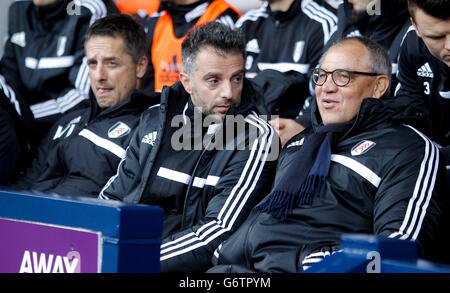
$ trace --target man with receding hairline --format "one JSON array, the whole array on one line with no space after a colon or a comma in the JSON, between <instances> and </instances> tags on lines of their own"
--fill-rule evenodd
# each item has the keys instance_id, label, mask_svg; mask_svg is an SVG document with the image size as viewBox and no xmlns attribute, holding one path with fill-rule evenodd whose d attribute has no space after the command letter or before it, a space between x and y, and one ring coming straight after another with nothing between
<instances>
[{"instance_id":1,"label":"man with receding hairline","mask_svg":"<svg viewBox=\"0 0 450 293\"><path fill-rule=\"evenodd\" d=\"M397 83L397 62L401 41L410 24L407 2L407 0L343 0L338 8L337 15L338 19L337 24L337 29L332 35L322 51L324 51L340 38L348 36L355 36L362 35L380 44L387 50L393 64L390 89L392 93ZM310 116L310 99L314 97L308 97L303 107L295 119L278 119L278 124L273 126L277 130L283 145L290 138L311 124Z\"/></svg>"},{"instance_id":2,"label":"man with receding hairline","mask_svg":"<svg viewBox=\"0 0 450 293\"><path fill-rule=\"evenodd\" d=\"M13 126L6 130L0 129L0 135L2 143L9 144L14 140L18 140L18 145L11 148L11 152L6 152L0 146L0 165L5 166L1 173L2 177L0 183L5 184L12 183L30 162L39 144L51 127L63 114L88 105L89 80L86 65L84 61L84 35L89 25L97 19L116 11L113 0L82 0L78 1L66 0L29 0L25 1L12 1L8 14L8 36L2 44L4 48L0 63L0 113L2 121L13 121ZM70 14L73 2L76 2L77 9L75 14Z\"/></svg>"},{"instance_id":3,"label":"man with receding hairline","mask_svg":"<svg viewBox=\"0 0 450 293\"><path fill-rule=\"evenodd\" d=\"M25 173L21 175L12 187L66 195L97 197L102 187L115 172L118 165L125 154L125 150L139 121L139 116L150 106L160 101L155 97L149 97L136 90L137 86L145 72L147 64L147 44L144 28L129 15L121 14L99 19L87 30L85 48L91 86L89 107L65 115L57 121L39 147L37 155Z\"/></svg>"},{"instance_id":4,"label":"man with receding hairline","mask_svg":"<svg viewBox=\"0 0 450 293\"><path fill-rule=\"evenodd\" d=\"M362 36L341 39L327 51L312 74L316 96L313 106L312 126L293 137L282 150L272 191L257 205L248 218L234 234L215 251L213 261L216 265L208 272L296 272L307 268L341 249L340 238L343 233L374 234L397 239L418 241L420 257L439 259L445 255L440 237L448 232L443 224L448 212L448 194L443 183L445 173L438 149L429 139L411 126L404 125L397 119L402 109L384 100L390 81L391 65L389 56L380 45Z\"/></svg>"}]
</instances>

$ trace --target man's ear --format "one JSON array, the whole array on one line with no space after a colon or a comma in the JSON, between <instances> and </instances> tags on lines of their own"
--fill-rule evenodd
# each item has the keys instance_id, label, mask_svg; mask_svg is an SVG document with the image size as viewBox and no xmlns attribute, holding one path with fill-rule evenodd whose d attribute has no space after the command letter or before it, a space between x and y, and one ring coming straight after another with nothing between
<instances>
[{"instance_id":1,"label":"man's ear","mask_svg":"<svg viewBox=\"0 0 450 293\"><path fill-rule=\"evenodd\" d=\"M189 75L184 72L181 72L179 76L181 82L187 93L192 94L192 88L191 81Z\"/></svg>"},{"instance_id":2,"label":"man's ear","mask_svg":"<svg viewBox=\"0 0 450 293\"><path fill-rule=\"evenodd\" d=\"M145 75L148 63L148 60L146 56L141 56L137 64L136 72L136 76L139 80L140 79Z\"/></svg>"},{"instance_id":3,"label":"man's ear","mask_svg":"<svg viewBox=\"0 0 450 293\"><path fill-rule=\"evenodd\" d=\"M378 99L382 97L388 89L390 84L390 81L387 75L381 75L377 77L374 91L373 97Z\"/></svg>"},{"instance_id":4,"label":"man's ear","mask_svg":"<svg viewBox=\"0 0 450 293\"><path fill-rule=\"evenodd\" d=\"M417 35L421 38L422 38L422 37L417 27L417 24L415 22L413 17L410 17L411 22L415 30Z\"/></svg>"}]
</instances>

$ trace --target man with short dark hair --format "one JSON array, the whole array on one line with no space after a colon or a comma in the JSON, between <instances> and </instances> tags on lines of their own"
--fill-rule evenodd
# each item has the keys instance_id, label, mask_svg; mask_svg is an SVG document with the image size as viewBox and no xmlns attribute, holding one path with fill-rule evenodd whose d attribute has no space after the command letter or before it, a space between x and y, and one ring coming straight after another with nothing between
<instances>
[{"instance_id":1,"label":"man with short dark hair","mask_svg":"<svg viewBox=\"0 0 450 293\"><path fill-rule=\"evenodd\" d=\"M3 145L0 151L0 164L2 168L0 184L10 184L15 178L31 161L41 140L46 135L52 124L60 118L62 114L81 107L85 107L88 98L89 82L86 65L84 61L84 35L88 27L93 21L117 10L112 0L27 0L11 3L8 15L8 32L0 62L0 119L12 126L7 129L0 130L0 140ZM8 149L7 145L15 141L17 145Z\"/></svg>"},{"instance_id":2,"label":"man with short dark hair","mask_svg":"<svg viewBox=\"0 0 450 293\"><path fill-rule=\"evenodd\" d=\"M233 235L216 250L213 260L217 265L209 272L295 272L306 269L326 256L340 251L340 238L343 233L377 234L393 238L417 241L421 256L441 260L447 253L436 248L447 244L439 241L441 235L448 234L443 225L444 215L448 215L448 196L443 183L445 172L437 147L425 136L415 129L396 120L403 109L382 100L389 86L390 58L380 45L363 37L341 39L326 52L317 68L312 73L316 96L313 106L313 125L292 138L282 150L272 191L252 212L249 217Z\"/></svg>"},{"instance_id":3,"label":"man with short dark hair","mask_svg":"<svg viewBox=\"0 0 450 293\"><path fill-rule=\"evenodd\" d=\"M38 154L25 174L21 175L12 187L71 195L96 197L105 183L115 172L120 161L125 155L125 150L139 121L140 114L150 106L157 103L159 99L149 97L135 89L144 74L147 64L147 48L146 37L143 27L128 15L113 15L98 20L89 28L86 34L85 49L91 84L90 107L64 115L52 128L39 147Z\"/></svg>"},{"instance_id":4,"label":"man with short dark hair","mask_svg":"<svg viewBox=\"0 0 450 293\"><path fill-rule=\"evenodd\" d=\"M33 145L43 138L52 125L65 113L77 108L85 106L88 99L89 83L87 72L87 66L84 60L84 36L89 26L97 19L117 11L112 0L82 0L78 1L66 0L28 0L13 2L9 8L8 21L8 37L4 46L4 53L0 61L0 98L6 100L12 104L28 130ZM23 132L17 135L25 135Z\"/></svg>"},{"instance_id":5,"label":"man with short dark hair","mask_svg":"<svg viewBox=\"0 0 450 293\"><path fill-rule=\"evenodd\" d=\"M395 93L397 99L404 101L404 104L408 105L407 110L414 113L416 119L410 122L430 137L436 143L440 145L442 153L445 158L448 171L448 180L450 184L450 2L441 0L429 0L421 1L409 0L408 4L412 22L414 28L409 31L404 38L400 53L398 75L399 85Z\"/></svg>"},{"instance_id":6,"label":"man with short dark hair","mask_svg":"<svg viewBox=\"0 0 450 293\"><path fill-rule=\"evenodd\" d=\"M150 108L143 114L138 128L117 171L100 193L99 198L161 206L164 210L163 239L161 247L161 272L203 272L211 266L210 260L215 248L238 228L253 207L270 188L276 163L278 140L270 126L256 114L253 104L255 93L244 77L245 44L242 34L218 22L212 22L195 28L182 43L183 70L180 74L180 82L162 90L160 106Z\"/></svg>"}]
</instances>

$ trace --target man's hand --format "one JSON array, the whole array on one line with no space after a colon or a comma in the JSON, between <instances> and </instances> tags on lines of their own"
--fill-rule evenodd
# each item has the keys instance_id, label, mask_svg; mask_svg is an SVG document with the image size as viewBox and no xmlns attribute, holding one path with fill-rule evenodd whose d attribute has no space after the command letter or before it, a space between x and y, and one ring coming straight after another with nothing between
<instances>
[{"instance_id":1,"label":"man's hand","mask_svg":"<svg viewBox=\"0 0 450 293\"><path fill-rule=\"evenodd\" d=\"M285 143L291 138L298 133L304 130L305 128L294 120L293 119L281 118L276 118L276 119L269 121L270 125L276 130L280 138L281 142L281 146L284 147Z\"/></svg>"}]
</instances>

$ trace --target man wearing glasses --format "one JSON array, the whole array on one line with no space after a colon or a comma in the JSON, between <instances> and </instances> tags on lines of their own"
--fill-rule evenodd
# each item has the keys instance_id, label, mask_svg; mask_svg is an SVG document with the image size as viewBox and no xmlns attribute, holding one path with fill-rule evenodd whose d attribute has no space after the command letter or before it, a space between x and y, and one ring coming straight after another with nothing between
<instances>
[{"instance_id":1,"label":"man wearing glasses","mask_svg":"<svg viewBox=\"0 0 450 293\"><path fill-rule=\"evenodd\" d=\"M444 217L448 211L445 187L445 170L437 147L424 135L412 127L398 122L399 109L394 103L385 101L384 96L389 86L391 63L389 56L377 43L362 37L354 37L341 39L327 51L320 61L320 67L311 72L315 87L316 99L312 107L312 126L292 138L283 149L280 155L273 189L263 201L255 207L246 222L224 243L216 251L213 259L214 267L208 272L295 272L306 269L323 258L340 250L340 238L343 233L375 234L398 239L418 241L420 257L442 262L446 259L441 236L445 230Z\"/></svg>"}]
</instances>

